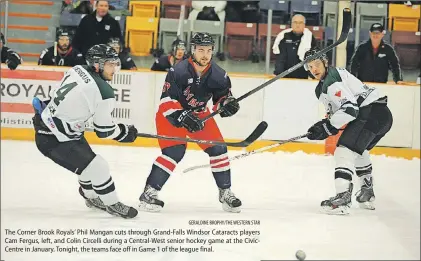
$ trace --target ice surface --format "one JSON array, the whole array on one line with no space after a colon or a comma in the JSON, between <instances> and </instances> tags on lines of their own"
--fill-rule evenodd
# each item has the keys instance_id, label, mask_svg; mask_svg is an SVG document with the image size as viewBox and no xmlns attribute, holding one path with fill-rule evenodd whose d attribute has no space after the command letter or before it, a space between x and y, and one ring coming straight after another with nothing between
<instances>
[{"instance_id":1,"label":"ice surface","mask_svg":"<svg viewBox=\"0 0 421 261\"><path fill-rule=\"evenodd\" d=\"M235 260L254 261L265 259L282 260L295 258L295 253L299 248L305 251L308 259L420 259L420 161L389 158L382 156L373 156L374 179L377 209L373 211L358 209L355 203L350 216L331 216L319 213L319 203L334 194L333 169L333 158L301 153L265 153L234 161L232 165L233 192L244 202L241 214L227 213L222 211L213 177L207 168L180 175L185 167L208 162L207 155L200 151L188 151L184 159L159 196L167 203L162 213L140 213L136 219L126 220L110 216L106 213L87 209L77 191L78 185L76 176L57 166L38 152L33 142L1 141L1 258L7 261L64 260L185 261ZM217 228L225 230L260 230L259 244L215 244L212 253L189 254L185 253L71 253L15 253L5 252L5 246L14 246L5 242L5 228L10 229L76 229L80 228L108 230L147 229L210 229ZM118 194L124 203L136 206L153 161L160 154L159 149L105 146L93 146L95 152L102 155L109 163ZM260 226L217 225L209 226L189 226L189 220L260 220ZM229 152L234 155L240 152Z\"/></svg>"}]
</instances>

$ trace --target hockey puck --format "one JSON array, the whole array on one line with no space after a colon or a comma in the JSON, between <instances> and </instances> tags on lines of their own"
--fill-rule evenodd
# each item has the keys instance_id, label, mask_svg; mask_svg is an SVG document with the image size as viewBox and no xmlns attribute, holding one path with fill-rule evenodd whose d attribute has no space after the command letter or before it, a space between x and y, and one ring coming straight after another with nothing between
<instances>
[{"instance_id":1,"label":"hockey puck","mask_svg":"<svg viewBox=\"0 0 421 261\"><path fill-rule=\"evenodd\" d=\"M299 260L305 260L306 256L305 252L301 250L298 250L296 253L296 258Z\"/></svg>"}]
</instances>

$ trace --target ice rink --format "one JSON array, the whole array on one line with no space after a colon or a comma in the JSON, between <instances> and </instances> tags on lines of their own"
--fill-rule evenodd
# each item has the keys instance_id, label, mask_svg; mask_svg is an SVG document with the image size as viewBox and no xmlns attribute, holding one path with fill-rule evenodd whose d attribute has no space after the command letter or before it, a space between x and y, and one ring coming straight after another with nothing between
<instances>
[{"instance_id":1,"label":"ice rink","mask_svg":"<svg viewBox=\"0 0 421 261\"><path fill-rule=\"evenodd\" d=\"M135 219L125 220L111 216L107 213L88 209L79 195L76 175L57 166L38 152L33 142L1 141L1 259L7 261L61 260L142 261L191 261L230 260L249 261L294 259L297 249L305 250L308 260L319 259L399 259L403 260L420 259L420 161L373 156L373 171L377 210L373 211L359 209L355 203L349 216L331 216L319 213L320 202L334 195L333 168L333 157L300 153L263 153L232 162L232 190L243 202L242 212L238 214L223 212L219 202L217 189L209 168L182 174L184 168L208 162L207 155L200 151L188 151L185 157L165 186L159 197L167 204L161 213L140 213ZM77 229L124 230L131 229L189 229L254 230L260 232L258 244L214 244L212 253L201 252L192 254L171 252L149 253L134 252L124 253L23 253L5 252L5 246L14 246L5 242L5 229L52 229ZM118 194L124 203L136 206L153 162L161 152L157 149L109 146L93 146L94 150L108 161ZM189 225L189 220L259 220L261 225L247 226L231 225L207 226ZM231 156L240 152L232 151Z\"/></svg>"}]
</instances>

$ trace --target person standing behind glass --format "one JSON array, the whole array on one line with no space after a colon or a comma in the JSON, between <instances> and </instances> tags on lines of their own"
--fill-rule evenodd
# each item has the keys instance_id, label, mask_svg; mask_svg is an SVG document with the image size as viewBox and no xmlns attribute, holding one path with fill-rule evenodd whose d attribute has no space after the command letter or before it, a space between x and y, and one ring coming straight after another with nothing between
<instances>
[{"instance_id":1,"label":"person standing behind glass","mask_svg":"<svg viewBox=\"0 0 421 261\"><path fill-rule=\"evenodd\" d=\"M360 44L357 48L351 59L350 72L362 82L373 82L386 83L388 80L389 68L393 74L393 79L395 83L400 84L402 83L403 79L401 70L399 60L393 47L384 41L383 38L385 34L383 25L379 23L374 23L370 28L370 39Z\"/></svg>"}]
</instances>

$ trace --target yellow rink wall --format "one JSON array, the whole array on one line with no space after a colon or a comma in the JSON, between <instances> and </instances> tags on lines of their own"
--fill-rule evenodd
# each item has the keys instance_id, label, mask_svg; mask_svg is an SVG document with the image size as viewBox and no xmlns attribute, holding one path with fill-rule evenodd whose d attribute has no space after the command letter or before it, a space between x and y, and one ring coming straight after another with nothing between
<instances>
[{"instance_id":1,"label":"yellow rink wall","mask_svg":"<svg viewBox=\"0 0 421 261\"><path fill-rule=\"evenodd\" d=\"M158 147L157 139L139 138L133 143L121 143L111 140L99 139L94 132L86 132L85 136L90 144L107 145L126 146L149 147ZM300 151L311 154L325 154L325 148L324 144L318 144L299 142L291 142L267 151L268 152L284 151L285 152L295 152ZM375 147L370 153L374 155L384 155L392 157L403 158L407 159L420 158L421 151L419 149L401 148ZM34 130L29 129L7 128L1 128L1 140L9 140L34 141ZM245 149L248 151L254 150L266 146L273 144L273 142L261 140L263 141L257 141ZM196 144L190 143L187 148L196 150L200 149ZM244 148L239 148L229 147L230 150L241 150ZM239 141L237 140L226 140L229 141Z\"/></svg>"}]
</instances>

